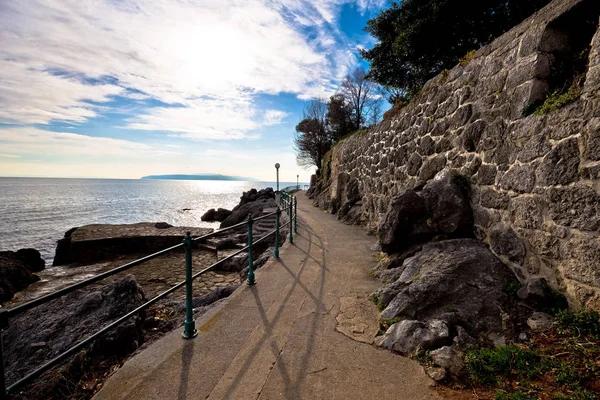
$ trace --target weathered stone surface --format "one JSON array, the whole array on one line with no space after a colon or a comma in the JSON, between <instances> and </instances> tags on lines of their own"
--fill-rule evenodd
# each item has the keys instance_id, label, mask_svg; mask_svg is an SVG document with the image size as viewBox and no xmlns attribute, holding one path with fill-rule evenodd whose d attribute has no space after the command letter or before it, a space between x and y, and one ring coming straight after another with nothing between
<instances>
[{"instance_id":1,"label":"weathered stone surface","mask_svg":"<svg viewBox=\"0 0 600 400\"><path fill-rule=\"evenodd\" d=\"M465 372L465 364L463 360L463 355L455 350L448 346L444 346L440 348L432 351L431 351L430 355L434 363L439 366L446 369L452 375L457 377L463 375Z\"/></svg>"},{"instance_id":2,"label":"weathered stone surface","mask_svg":"<svg viewBox=\"0 0 600 400\"><path fill-rule=\"evenodd\" d=\"M201 216L201 220L204 221L211 222L216 221L221 222L225 220L231 213L232 211L222 208L218 208L217 210L213 209L208 210L205 214Z\"/></svg>"},{"instance_id":3,"label":"weathered stone surface","mask_svg":"<svg viewBox=\"0 0 600 400\"><path fill-rule=\"evenodd\" d=\"M600 161L600 118L593 118L588 125L588 132L585 149L585 155L586 159L593 161Z\"/></svg>"},{"instance_id":4,"label":"weathered stone surface","mask_svg":"<svg viewBox=\"0 0 600 400\"><path fill-rule=\"evenodd\" d=\"M502 178L501 183L501 187L506 190L512 190L521 193L527 193L531 192L535 184L535 170L530 166L520 165L512 168L507 171Z\"/></svg>"},{"instance_id":5,"label":"weathered stone surface","mask_svg":"<svg viewBox=\"0 0 600 400\"><path fill-rule=\"evenodd\" d=\"M487 164L482 164L479 169L477 175L476 180L479 185L494 185L497 172L497 167L493 165Z\"/></svg>"},{"instance_id":6,"label":"weathered stone surface","mask_svg":"<svg viewBox=\"0 0 600 400\"><path fill-rule=\"evenodd\" d=\"M550 217L558 224L575 228L587 231L597 231L600 227L600 195L590 188L585 186L574 186L568 187L549 188L547 192Z\"/></svg>"},{"instance_id":7,"label":"weathered stone surface","mask_svg":"<svg viewBox=\"0 0 600 400\"><path fill-rule=\"evenodd\" d=\"M547 281L543 278L531 278L518 292L517 294L520 299L525 300L529 304L535 307L542 306L547 299L547 295L550 291Z\"/></svg>"},{"instance_id":8,"label":"weathered stone surface","mask_svg":"<svg viewBox=\"0 0 600 400\"><path fill-rule=\"evenodd\" d=\"M481 198L480 202L483 207L498 209L507 209L510 199L507 193L499 191L489 188L482 188L481 193Z\"/></svg>"},{"instance_id":9,"label":"weathered stone surface","mask_svg":"<svg viewBox=\"0 0 600 400\"><path fill-rule=\"evenodd\" d=\"M477 343L475 339L469 335L465 329L461 325L456 325L455 328L456 332L456 336L453 338L453 342L452 347L460 351L465 351L476 347Z\"/></svg>"},{"instance_id":10,"label":"weathered stone surface","mask_svg":"<svg viewBox=\"0 0 600 400\"><path fill-rule=\"evenodd\" d=\"M514 262L518 264L523 264L524 259L526 252L526 250L522 240L511 228L498 228L490 232L490 244L492 251L498 255L506 257L510 261Z\"/></svg>"},{"instance_id":11,"label":"weathered stone surface","mask_svg":"<svg viewBox=\"0 0 600 400\"><path fill-rule=\"evenodd\" d=\"M131 274L119 280L113 281L101 288L84 291L77 291L11 318L9 327L3 331L4 352L7 380L12 382L66 350L81 340L104 327L113 321L140 306L145 300L144 292ZM97 339L92 346L67 362L67 367L56 367L62 371L70 371L64 377L59 374L46 374L36 381L37 393L52 392L58 384L65 383L60 379L72 379L76 381L83 375L88 365L101 362L112 357L124 357L139 347L142 342L141 326L145 317L143 311ZM44 342L44 346L32 345Z\"/></svg>"},{"instance_id":12,"label":"weathered stone surface","mask_svg":"<svg viewBox=\"0 0 600 400\"><path fill-rule=\"evenodd\" d=\"M554 321L553 316L542 312L535 312L527 319L527 325L534 331L545 331L551 329Z\"/></svg>"},{"instance_id":13,"label":"weathered stone surface","mask_svg":"<svg viewBox=\"0 0 600 400\"><path fill-rule=\"evenodd\" d=\"M379 228L379 238L383 251L390 253L403 249L410 245L428 240L438 235L445 235L449 237L472 237L473 218L467 194L460 185L460 180L449 174L440 179L431 181L418 193L413 190L407 190L393 198L388 211Z\"/></svg>"},{"instance_id":14,"label":"weathered stone surface","mask_svg":"<svg viewBox=\"0 0 600 400\"><path fill-rule=\"evenodd\" d=\"M434 178L436 174L444 168L446 164L446 157L442 155L437 155L439 156L432 157L428 159L424 162L419 174L419 179L426 181Z\"/></svg>"},{"instance_id":15,"label":"weathered stone surface","mask_svg":"<svg viewBox=\"0 0 600 400\"><path fill-rule=\"evenodd\" d=\"M543 221L543 212L545 209L544 201L534 196L526 197L521 196L511 200L509 209L512 215L512 223L517 227L531 229L538 229L542 227Z\"/></svg>"},{"instance_id":16,"label":"weathered stone surface","mask_svg":"<svg viewBox=\"0 0 600 400\"><path fill-rule=\"evenodd\" d=\"M88 264L109 259L126 254L139 253L149 254L181 243L188 230L195 237L210 233L213 229L190 227L157 227L155 223L139 223L135 224L93 224L71 229L65 233L64 238L58 241L53 266L74 263Z\"/></svg>"},{"instance_id":17,"label":"weathered stone surface","mask_svg":"<svg viewBox=\"0 0 600 400\"><path fill-rule=\"evenodd\" d=\"M481 243L473 239L454 239L424 245L422 251L413 257L405 260L403 273L396 281L379 289L374 294L386 307L381 314L382 318L401 318L425 320L430 319L440 319L459 323L476 331L501 330L500 306L506 299L506 295L502 290L506 281L513 276L509 269L504 265Z\"/></svg>"},{"instance_id":18,"label":"weathered stone surface","mask_svg":"<svg viewBox=\"0 0 600 400\"><path fill-rule=\"evenodd\" d=\"M0 303L11 299L15 293L24 289L29 285L39 280L39 277L32 273L39 271L44 268L45 263L41 258L40 254L37 250L31 249L21 249L16 252L8 251L4 251L0 252Z\"/></svg>"},{"instance_id":19,"label":"weathered stone surface","mask_svg":"<svg viewBox=\"0 0 600 400\"><path fill-rule=\"evenodd\" d=\"M541 186L565 185L578 180L579 154L577 139L573 138L562 142L556 146L553 150L546 155L542 163L537 170L537 184Z\"/></svg>"},{"instance_id":20,"label":"weathered stone surface","mask_svg":"<svg viewBox=\"0 0 600 400\"><path fill-rule=\"evenodd\" d=\"M449 330L447 324L443 321L433 319L426 322L414 320L406 320L393 324L386 332L383 336L377 339L376 344L389 350L397 352L404 355L412 355L417 354L420 350L441 345L445 343L449 337Z\"/></svg>"}]
</instances>

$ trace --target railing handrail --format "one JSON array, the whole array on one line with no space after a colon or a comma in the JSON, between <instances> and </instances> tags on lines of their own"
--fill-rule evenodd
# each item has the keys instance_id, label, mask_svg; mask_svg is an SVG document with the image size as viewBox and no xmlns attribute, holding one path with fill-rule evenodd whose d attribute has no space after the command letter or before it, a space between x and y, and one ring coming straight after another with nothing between
<instances>
[{"instance_id":1,"label":"railing handrail","mask_svg":"<svg viewBox=\"0 0 600 400\"><path fill-rule=\"evenodd\" d=\"M45 372L98 337L117 326L129 318L150 306L176 290L187 284L191 285L192 281L226 261L245 251L252 251L252 246L261 242L275 233L277 239L279 229L289 225L292 232L292 215L287 223L280 225L277 217L276 229L262 236L254 242L249 240L249 244L235 252L221 259L193 275L188 283L187 278L116 320L31 372L5 389L5 382L1 336L0 340L0 399L4 399L7 394ZM65 295L86 286L128 269L178 248L187 246L185 240L184 242L133 261L98 275L39 298L7 310L0 310L0 328L4 329L8 324L8 319L37 306ZM247 225L251 228L252 223L278 214L282 211L278 206L276 211L252 220L251 213L247 221L214 231L210 233L190 240L188 231L187 236L188 240L196 241L210 238L224 232ZM275 256L278 257L279 242L275 244L276 249ZM191 264L186 263L186 270L191 268ZM252 270L252 262L250 261L249 269ZM293 239L290 233L290 241Z\"/></svg>"},{"instance_id":2,"label":"railing handrail","mask_svg":"<svg viewBox=\"0 0 600 400\"><path fill-rule=\"evenodd\" d=\"M160 256L178 248L183 247L183 242L152 254L130 262L110 270L67 287L12 308L5 310L6 314L6 318L10 318L37 306L45 303L84 287L88 285L99 281L121 272L125 271L133 267ZM217 230L205 235L194 238L191 240L196 241L210 238L223 232L244 226L247 222L242 222L229 227ZM277 214L274 212L255 219L255 221Z\"/></svg>"}]
</instances>

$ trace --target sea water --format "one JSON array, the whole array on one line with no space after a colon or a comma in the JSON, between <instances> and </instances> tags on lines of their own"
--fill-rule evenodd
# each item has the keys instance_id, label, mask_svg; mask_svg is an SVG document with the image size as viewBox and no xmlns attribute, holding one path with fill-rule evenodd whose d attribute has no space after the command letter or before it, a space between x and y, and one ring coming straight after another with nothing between
<instances>
[{"instance_id":1,"label":"sea water","mask_svg":"<svg viewBox=\"0 0 600 400\"><path fill-rule=\"evenodd\" d=\"M34 248L40 251L48 266L52 263L57 242L69 228L92 224L119 224L143 222L165 222L177 226L185 226L218 228L218 223L201 222L201 217L208 209L221 207L230 209L237 205L243 192L252 188L261 189L275 186L274 182L143 180L33 178L0 178L0 250L16 250L22 248ZM280 189L297 183L280 182Z\"/></svg>"}]
</instances>

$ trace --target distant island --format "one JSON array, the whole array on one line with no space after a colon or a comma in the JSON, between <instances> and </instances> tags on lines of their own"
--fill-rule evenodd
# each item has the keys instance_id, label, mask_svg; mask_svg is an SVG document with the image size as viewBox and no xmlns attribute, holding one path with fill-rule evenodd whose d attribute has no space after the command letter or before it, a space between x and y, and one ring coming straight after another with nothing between
<instances>
[{"instance_id":1,"label":"distant island","mask_svg":"<svg viewBox=\"0 0 600 400\"><path fill-rule=\"evenodd\" d=\"M196 175L176 174L171 175L155 175L145 176L140 179L145 180L207 180L230 181L252 181L253 179L242 177L230 176L218 174L206 174Z\"/></svg>"}]
</instances>

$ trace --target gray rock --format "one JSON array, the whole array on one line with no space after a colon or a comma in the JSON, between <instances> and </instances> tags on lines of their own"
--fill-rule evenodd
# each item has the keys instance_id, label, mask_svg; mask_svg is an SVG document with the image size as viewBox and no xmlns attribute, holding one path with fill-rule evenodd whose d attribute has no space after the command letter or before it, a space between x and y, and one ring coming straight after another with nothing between
<instances>
[{"instance_id":1,"label":"gray rock","mask_svg":"<svg viewBox=\"0 0 600 400\"><path fill-rule=\"evenodd\" d=\"M516 263L522 265L524 261L526 250L522 240L511 228L500 227L490 232L490 244L492 251L501 256L505 256L508 260Z\"/></svg>"},{"instance_id":2,"label":"gray rock","mask_svg":"<svg viewBox=\"0 0 600 400\"><path fill-rule=\"evenodd\" d=\"M537 184L541 186L566 185L577 180L579 176L578 167L579 169L579 149L576 137L559 143L552 151L545 156L543 161L537 170Z\"/></svg>"},{"instance_id":3,"label":"gray rock","mask_svg":"<svg viewBox=\"0 0 600 400\"><path fill-rule=\"evenodd\" d=\"M552 315L541 312L535 312L527 319L527 325L534 331L545 331L551 329L554 321Z\"/></svg>"},{"instance_id":4,"label":"gray rock","mask_svg":"<svg viewBox=\"0 0 600 400\"><path fill-rule=\"evenodd\" d=\"M444 321L436 320L432 320L425 322L414 320L403 320L403 321L393 324L379 340L377 344L382 347L399 353L405 355L414 355L427 348L436 347L446 342L449 337L449 330L447 325Z\"/></svg>"},{"instance_id":5,"label":"gray rock","mask_svg":"<svg viewBox=\"0 0 600 400\"><path fill-rule=\"evenodd\" d=\"M514 278L512 272L503 264L481 243L473 239L456 239L426 244L420 253L405 261L403 273L396 281L377 290L374 294L386 307L380 317L391 319L396 317L421 320L441 319L467 327L475 332L484 332L489 330L502 331L501 307L508 298L503 289L507 281Z\"/></svg>"},{"instance_id":6,"label":"gray rock","mask_svg":"<svg viewBox=\"0 0 600 400\"><path fill-rule=\"evenodd\" d=\"M447 174L441 178L428 182L419 193L413 190L406 190L393 198L388 210L379 227L379 238L383 251L389 253L398 252L413 244L423 242L440 235L448 237L471 237L473 233L473 216L469 199L461 180L451 174Z\"/></svg>"},{"instance_id":7,"label":"gray rock","mask_svg":"<svg viewBox=\"0 0 600 400\"><path fill-rule=\"evenodd\" d=\"M467 333L467 332L461 325L456 325L455 328L456 332L456 336L453 338L453 342L452 347L460 351L465 351L476 347L477 343L475 339Z\"/></svg>"},{"instance_id":8,"label":"gray rock","mask_svg":"<svg viewBox=\"0 0 600 400\"><path fill-rule=\"evenodd\" d=\"M465 364L463 360L463 355L455 350L448 346L444 346L436 350L431 351L430 355L434 363L439 366L446 369L451 374L456 377L463 375L465 371Z\"/></svg>"},{"instance_id":9,"label":"gray rock","mask_svg":"<svg viewBox=\"0 0 600 400\"><path fill-rule=\"evenodd\" d=\"M419 174L419 179L426 181L434 178L436 174L444 168L446 164L446 157L443 155L438 155L428 159L424 162Z\"/></svg>"},{"instance_id":10,"label":"gray rock","mask_svg":"<svg viewBox=\"0 0 600 400\"><path fill-rule=\"evenodd\" d=\"M208 210L206 213L201 216L201 220L204 221L211 222L216 221L221 222L225 220L230 214L231 216L232 211L222 208L218 208L217 210L213 209Z\"/></svg>"},{"instance_id":11,"label":"gray rock","mask_svg":"<svg viewBox=\"0 0 600 400\"><path fill-rule=\"evenodd\" d=\"M521 193L527 193L531 192L535 185L535 171L533 167L525 165L515 166L506 172L502 178L501 183L501 187L506 190L512 190Z\"/></svg>"},{"instance_id":12,"label":"gray rock","mask_svg":"<svg viewBox=\"0 0 600 400\"><path fill-rule=\"evenodd\" d=\"M103 328L118 318L140 306L145 300L144 292L131 274L97 289L83 290L76 291L11 318L7 329L3 331L4 359L6 368L7 380L12 382L58 355L83 339ZM65 361L66 366L55 367L52 371L67 371L64 376L52 372L45 374L35 382L36 393L50 393L67 380L72 384L80 379L92 363L98 363L116 357L121 359L137 349L143 341L141 327L145 318L145 312L141 312L95 340L90 348ZM31 346L42 342L47 344L44 346Z\"/></svg>"},{"instance_id":13,"label":"gray rock","mask_svg":"<svg viewBox=\"0 0 600 400\"><path fill-rule=\"evenodd\" d=\"M425 372L434 380L437 382L443 381L446 377L447 373L445 368L429 366L425 368Z\"/></svg>"},{"instance_id":14,"label":"gray rock","mask_svg":"<svg viewBox=\"0 0 600 400\"><path fill-rule=\"evenodd\" d=\"M530 278L527 282L522 288L518 290L517 294L519 298L534 306L542 305L546 300L546 296L550 289L547 282L544 278Z\"/></svg>"},{"instance_id":15,"label":"gray rock","mask_svg":"<svg viewBox=\"0 0 600 400\"><path fill-rule=\"evenodd\" d=\"M38 276L32 273L44 269L45 263L41 258L40 254L37 250L31 249L21 249L16 252L8 251L4 251L0 252L0 303L12 299L15 293L24 289L31 284L40 280Z\"/></svg>"}]
</instances>

